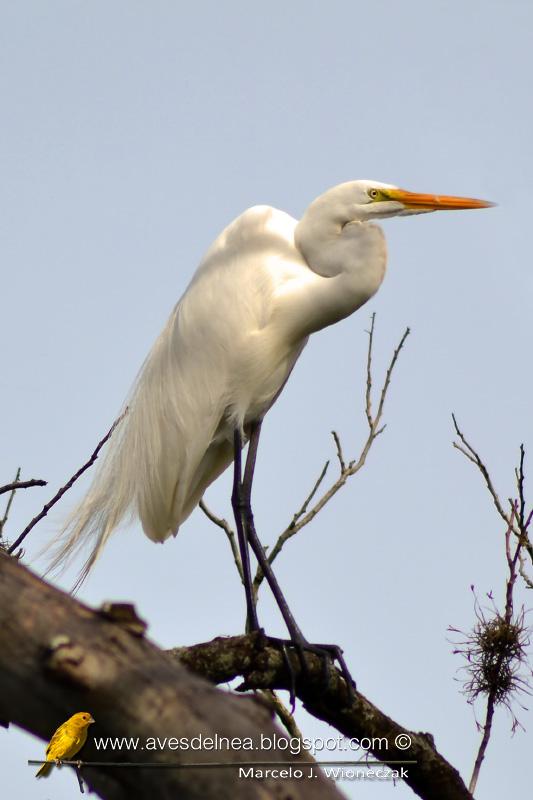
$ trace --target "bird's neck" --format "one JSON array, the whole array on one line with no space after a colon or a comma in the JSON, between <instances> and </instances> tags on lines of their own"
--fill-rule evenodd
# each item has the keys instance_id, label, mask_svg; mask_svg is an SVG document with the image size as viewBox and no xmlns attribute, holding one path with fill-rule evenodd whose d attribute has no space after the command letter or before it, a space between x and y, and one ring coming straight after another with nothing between
<instances>
[{"instance_id":1,"label":"bird's neck","mask_svg":"<svg viewBox=\"0 0 533 800\"><path fill-rule=\"evenodd\" d=\"M318 213L311 206L295 229L295 243L311 271L327 280L318 280L309 298L315 304L315 319L314 330L318 330L348 316L370 299L378 289L384 277L386 264L386 247L383 233L377 225L357 222L342 226L342 222Z\"/></svg>"},{"instance_id":2,"label":"bird's neck","mask_svg":"<svg viewBox=\"0 0 533 800\"><path fill-rule=\"evenodd\" d=\"M339 274L342 270L342 266L339 262L339 243L343 228L343 220L324 213L321 202L322 198L318 198L307 210L295 229L295 244L312 270L324 277L329 277Z\"/></svg>"}]
</instances>

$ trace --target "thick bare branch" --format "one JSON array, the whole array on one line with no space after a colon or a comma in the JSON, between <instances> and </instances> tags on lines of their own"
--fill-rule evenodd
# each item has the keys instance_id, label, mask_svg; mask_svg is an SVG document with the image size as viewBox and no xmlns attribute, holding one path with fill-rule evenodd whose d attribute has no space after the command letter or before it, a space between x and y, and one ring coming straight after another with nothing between
<instances>
[{"instance_id":1,"label":"thick bare branch","mask_svg":"<svg viewBox=\"0 0 533 800\"><path fill-rule=\"evenodd\" d=\"M405 781L417 795L428 800L472 800L458 772L436 751L431 735L409 731L384 714L357 690L351 703L343 678L337 670L330 667L326 686L322 660L313 654L306 654L306 672L304 681L300 681L301 669L299 658L292 652L291 661L296 678L296 693L310 714L329 723L345 736L356 739L368 738L374 740L373 755L384 763L393 766L396 761L409 760L417 763L408 766ZM207 643L177 648L169 652L189 668L216 683L223 683L239 676L244 677L241 690L263 688L290 689L291 683L280 643L259 633L235 637L219 638Z\"/></svg>"},{"instance_id":2,"label":"thick bare branch","mask_svg":"<svg viewBox=\"0 0 533 800\"><path fill-rule=\"evenodd\" d=\"M271 721L271 710L255 698L219 690L186 669L146 639L129 617L122 623L123 613L112 619L109 606L96 612L42 581L14 559L0 553L0 628L3 637L0 652L0 719L11 722L47 740L59 724L81 708L91 712L97 723L98 737L135 737L140 745L138 749L97 749L91 737L83 749L84 762L148 762L148 766L127 769L81 766L82 779L103 798L111 800L144 800L148 798L179 798L183 800L284 800L342 800L338 791L314 765L313 759L305 752L294 756L287 747L260 751L261 734L279 742L285 736ZM229 767L228 762L244 765L253 760L276 761L288 767L292 761L314 779L304 780L274 776L261 780L238 780L238 768ZM153 736L167 743L173 737L184 737L190 741L197 736L243 741L249 738L256 750L206 747L193 752L162 745L162 749L141 748ZM191 763L222 762L226 769L163 768L171 766ZM27 756L37 758L42 754L37 750Z\"/></svg>"}]
</instances>

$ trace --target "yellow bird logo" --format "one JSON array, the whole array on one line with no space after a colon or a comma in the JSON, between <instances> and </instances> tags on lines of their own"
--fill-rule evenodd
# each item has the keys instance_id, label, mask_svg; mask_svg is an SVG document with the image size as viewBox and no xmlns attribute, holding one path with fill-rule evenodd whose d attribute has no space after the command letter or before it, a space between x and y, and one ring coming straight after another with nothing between
<instances>
[{"instance_id":1,"label":"yellow bird logo","mask_svg":"<svg viewBox=\"0 0 533 800\"><path fill-rule=\"evenodd\" d=\"M95 721L89 712L78 712L71 717L58 728L53 735L46 749L46 762L39 769L36 774L37 778L48 776L54 764L60 764L62 760L69 760L80 751L87 739L87 730L89 725L95 722Z\"/></svg>"}]
</instances>

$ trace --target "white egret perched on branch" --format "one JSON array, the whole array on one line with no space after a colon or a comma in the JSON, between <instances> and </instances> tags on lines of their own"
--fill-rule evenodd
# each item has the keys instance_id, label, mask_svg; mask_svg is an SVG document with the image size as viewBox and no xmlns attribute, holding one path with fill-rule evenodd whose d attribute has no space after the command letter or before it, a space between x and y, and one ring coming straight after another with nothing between
<instances>
[{"instance_id":1,"label":"white egret perched on branch","mask_svg":"<svg viewBox=\"0 0 533 800\"><path fill-rule=\"evenodd\" d=\"M378 289L385 275L386 249L383 233L371 220L441 210L485 208L492 203L475 199L412 193L387 184L370 181L354 181L338 185L316 198L299 221L274 207L258 206L247 210L222 232L211 246L144 363L128 404L130 409L111 439L108 451L88 493L70 519L55 565L60 564L82 544L89 543L93 548L81 574L85 577L114 529L131 512L139 517L145 534L156 543L175 535L209 486L235 460L233 502L246 587L248 622L253 629L258 626L251 590L248 542L264 571L294 641L308 646L288 609L254 529L250 505L251 486L262 419L281 392L310 334L349 316L371 298ZM245 470L241 479L241 447L250 440Z\"/></svg>"}]
</instances>

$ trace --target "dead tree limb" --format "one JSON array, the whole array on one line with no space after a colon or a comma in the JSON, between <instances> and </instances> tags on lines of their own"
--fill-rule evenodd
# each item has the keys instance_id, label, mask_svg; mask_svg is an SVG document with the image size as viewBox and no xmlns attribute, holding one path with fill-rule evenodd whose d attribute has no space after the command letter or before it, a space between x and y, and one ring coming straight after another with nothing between
<instances>
[{"instance_id":1,"label":"dead tree limb","mask_svg":"<svg viewBox=\"0 0 533 800\"><path fill-rule=\"evenodd\" d=\"M264 706L252 698L221 692L194 675L191 670L219 683L243 674L246 688L288 689L291 681L280 644L257 634L218 640L165 654L142 636L143 626L122 613L112 614L108 607L95 612L39 579L14 559L0 553L0 719L14 723L46 739L55 728L71 714L82 709L90 711L97 721L90 733L100 737L138 737L141 743L152 737L226 736L257 741L259 734L284 736L273 724ZM373 748L374 755L385 763L406 759L418 762L408 770L407 782L420 797L435 800L467 800L471 797L456 770L435 750L431 735L407 731L376 708L360 692L349 706L345 683L338 672L331 668L325 688L322 662L309 653L305 681L298 681L298 694L309 712L335 726L342 735L352 738L385 737L387 750ZM237 780L233 770L200 770L93 768L82 767L83 778L102 798L134 800L151 796L197 800L240 798L340 798L336 788L320 775L312 781L282 780ZM191 761L191 752L144 749L141 760L159 764ZM202 751L194 752L194 761L250 761L250 753L242 750ZM303 763L305 770L314 768L310 755L293 756L285 749L268 751L268 760ZM117 761L117 751L97 750L91 741L83 751L83 761ZM125 761L140 761L139 753L124 749L120 754ZM406 750L397 743L405 744L407 735L412 743ZM297 658L293 665L296 674L301 667ZM39 753L28 753L28 758L39 757Z\"/></svg>"},{"instance_id":2,"label":"dead tree limb","mask_svg":"<svg viewBox=\"0 0 533 800\"><path fill-rule=\"evenodd\" d=\"M96 721L82 755L84 761L116 762L119 751L96 749L93 737L138 737L141 744L151 737L225 737L258 742L260 735L284 737L271 721L271 712L252 697L241 697L219 690L195 675L143 637L141 627L106 610L94 611L39 579L16 560L0 553L0 717L47 740L60 723L77 711L88 709ZM111 800L143 800L147 798L191 800L304 800L339 800L341 796L333 784L325 778L307 753L297 756L278 748L265 753L242 750L145 750L141 752L125 749L120 752L120 760L156 764L216 761L245 762L262 758L301 765L306 776L312 768L318 776L313 780L269 778L239 780L237 769L202 769L81 767L83 780L103 798ZM28 752L28 759L39 758L40 752Z\"/></svg>"},{"instance_id":3,"label":"dead tree limb","mask_svg":"<svg viewBox=\"0 0 533 800\"><path fill-rule=\"evenodd\" d=\"M370 753L387 765L399 760L416 760L416 764L407 768L408 776L405 781L417 795L428 800L471 800L471 796L459 774L436 750L430 734L409 731L384 714L357 690L353 702L349 703L346 686L340 673L331 666L328 675L328 685L324 687L324 670L322 660L312 654L306 654L307 674L303 682L297 679L301 674L301 663L295 654L291 655L293 672L297 676L296 693L309 713L333 726L344 736L350 739L373 739L381 746L369 747ZM224 683L241 675L245 680L240 689L291 689L291 677L287 669L282 647L273 640L256 633L240 636L215 639L209 642L188 647L176 648L168 652L193 671L217 683ZM403 745L411 741L407 749Z\"/></svg>"}]
</instances>

